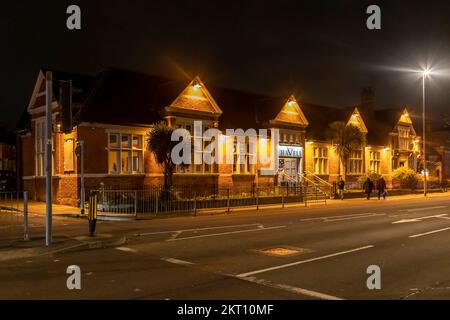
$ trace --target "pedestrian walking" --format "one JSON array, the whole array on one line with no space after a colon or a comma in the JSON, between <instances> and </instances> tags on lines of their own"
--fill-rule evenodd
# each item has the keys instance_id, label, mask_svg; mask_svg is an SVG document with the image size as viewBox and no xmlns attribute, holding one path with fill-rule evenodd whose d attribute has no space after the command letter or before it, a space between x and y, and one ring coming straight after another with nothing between
<instances>
[{"instance_id":1,"label":"pedestrian walking","mask_svg":"<svg viewBox=\"0 0 450 320\"><path fill-rule=\"evenodd\" d=\"M367 200L370 200L370 197L372 192L374 188L374 184L373 183L370 179L371 178L366 178L368 179L364 182L363 187L364 192L367 194Z\"/></svg>"},{"instance_id":2,"label":"pedestrian walking","mask_svg":"<svg viewBox=\"0 0 450 320\"><path fill-rule=\"evenodd\" d=\"M342 200L344 199L344 194L345 182L341 176L338 183L338 190L341 201Z\"/></svg>"},{"instance_id":3,"label":"pedestrian walking","mask_svg":"<svg viewBox=\"0 0 450 320\"><path fill-rule=\"evenodd\" d=\"M386 200L386 193L387 195L386 188L386 183L383 177L381 177L377 182L377 187L376 185L378 197L379 201L380 200L382 194L384 200L385 198Z\"/></svg>"}]
</instances>

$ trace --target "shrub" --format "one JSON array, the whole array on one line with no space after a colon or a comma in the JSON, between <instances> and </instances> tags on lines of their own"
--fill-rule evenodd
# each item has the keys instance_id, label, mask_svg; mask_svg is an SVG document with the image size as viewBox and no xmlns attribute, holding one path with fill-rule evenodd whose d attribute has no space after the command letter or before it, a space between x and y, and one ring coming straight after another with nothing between
<instances>
[{"instance_id":1,"label":"shrub","mask_svg":"<svg viewBox=\"0 0 450 320\"><path fill-rule=\"evenodd\" d=\"M368 178L375 183L377 181L382 177L382 175L374 172L370 172L369 174L363 175L358 178L358 181L363 182L365 182L367 179Z\"/></svg>"},{"instance_id":2,"label":"shrub","mask_svg":"<svg viewBox=\"0 0 450 320\"><path fill-rule=\"evenodd\" d=\"M418 182L418 175L416 171L410 168L404 167L399 167L392 172L392 178L395 180L399 181L402 188L408 188L414 191L416 187Z\"/></svg>"}]
</instances>

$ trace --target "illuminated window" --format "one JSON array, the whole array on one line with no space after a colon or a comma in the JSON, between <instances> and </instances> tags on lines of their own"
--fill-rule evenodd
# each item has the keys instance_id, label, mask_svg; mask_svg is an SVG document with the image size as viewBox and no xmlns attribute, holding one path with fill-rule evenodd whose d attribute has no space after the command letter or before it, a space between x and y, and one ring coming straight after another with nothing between
<instances>
[{"instance_id":1,"label":"illuminated window","mask_svg":"<svg viewBox=\"0 0 450 320\"><path fill-rule=\"evenodd\" d=\"M117 133L109 133L108 156L108 161L109 173L116 174L122 174L143 173L143 139L142 135L137 135Z\"/></svg>"},{"instance_id":2,"label":"illuminated window","mask_svg":"<svg viewBox=\"0 0 450 320\"><path fill-rule=\"evenodd\" d=\"M74 139L68 139L64 141L64 171L66 172L70 172L74 171Z\"/></svg>"},{"instance_id":3,"label":"illuminated window","mask_svg":"<svg viewBox=\"0 0 450 320\"><path fill-rule=\"evenodd\" d=\"M191 146L191 164L186 165L177 165L175 169L177 173L188 173L209 174L214 173L218 171L217 164L210 164L205 162L204 157L205 150L211 143L215 143L215 137L208 138L204 138L202 134L198 136L193 135L196 132L201 132L203 129L203 133L211 127L207 126L203 127L199 125L193 131L193 125L192 120L188 122L183 122L177 123L177 128L183 128L190 132L192 141ZM194 160L196 155L201 161L201 164L195 164ZM212 150L211 157L214 157L216 154L216 150ZM200 150L196 150L195 146L196 144L200 146Z\"/></svg>"},{"instance_id":4,"label":"illuminated window","mask_svg":"<svg viewBox=\"0 0 450 320\"><path fill-rule=\"evenodd\" d=\"M314 147L314 173L317 174L328 174L328 148Z\"/></svg>"},{"instance_id":5,"label":"illuminated window","mask_svg":"<svg viewBox=\"0 0 450 320\"><path fill-rule=\"evenodd\" d=\"M410 139L409 134L409 128L404 127L400 127L398 128L399 136L399 149L402 150L409 150Z\"/></svg>"},{"instance_id":6,"label":"illuminated window","mask_svg":"<svg viewBox=\"0 0 450 320\"><path fill-rule=\"evenodd\" d=\"M42 120L40 120L36 121L35 126L35 152L36 176L43 176L44 174L44 165L45 143L45 123L43 118Z\"/></svg>"},{"instance_id":7,"label":"illuminated window","mask_svg":"<svg viewBox=\"0 0 450 320\"><path fill-rule=\"evenodd\" d=\"M381 153L376 151L370 151L369 164L370 172L378 173L378 174L380 173Z\"/></svg>"},{"instance_id":8,"label":"illuminated window","mask_svg":"<svg viewBox=\"0 0 450 320\"><path fill-rule=\"evenodd\" d=\"M233 147L233 154L234 158L233 163L233 174L251 174L255 173L256 157L256 147L249 137L245 137L245 143L238 143L238 138L236 138Z\"/></svg>"},{"instance_id":9,"label":"illuminated window","mask_svg":"<svg viewBox=\"0 0 450 320\"><path fill-rule=\"evenodd\" d=\"M352 152L351 153L348 162L348 168L347 166L348 173L353 174L362 174L363 168L363 155L362 150L356 150Z\"/></svg>"}]
</instances>

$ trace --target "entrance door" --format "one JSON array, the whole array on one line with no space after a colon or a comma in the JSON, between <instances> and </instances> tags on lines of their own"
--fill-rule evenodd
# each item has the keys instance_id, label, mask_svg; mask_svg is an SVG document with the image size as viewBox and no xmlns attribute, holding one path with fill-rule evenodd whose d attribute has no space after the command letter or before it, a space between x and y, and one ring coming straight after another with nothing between
<instances>
[{"instance_id":1,"label":"entrance door","mask_svg":"<svg viewBox=\"0 0 450 320\"><path fill-rule=\"evenodd\" d=\"M284 171L287 176L289 181L297 181L297 159L295 158L285 158L284 161Z\"/></svg>"}]
</instances>

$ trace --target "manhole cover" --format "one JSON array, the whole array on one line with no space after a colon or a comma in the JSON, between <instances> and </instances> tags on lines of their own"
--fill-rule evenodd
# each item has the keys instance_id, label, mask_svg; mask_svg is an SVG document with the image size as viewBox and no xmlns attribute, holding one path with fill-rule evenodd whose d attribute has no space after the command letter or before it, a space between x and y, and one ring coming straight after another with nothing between
<instances>
[{"instance_id":1,"label":"manhole cover","mask_svg":"<svg viewBox=\"0 0 450 320\"><path fill-rule=\"evenodd\" d=\"M281 246L279 247L272 247L259 250L259 252L263 253L267 255L280 256L288 256L297 255L299 254L311 252L312 250L304 248L293 247L287 246Z\"/></svg>"}]
</instances>

